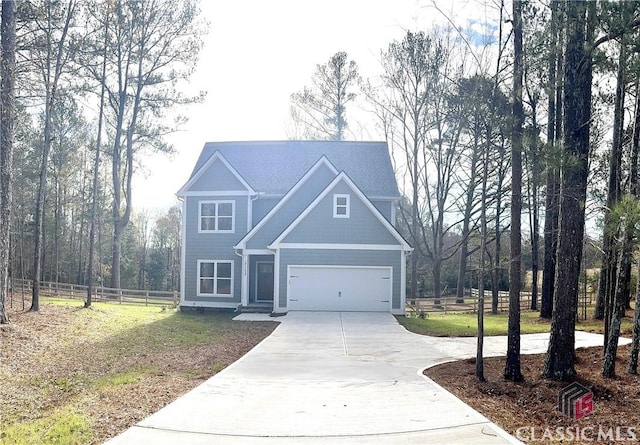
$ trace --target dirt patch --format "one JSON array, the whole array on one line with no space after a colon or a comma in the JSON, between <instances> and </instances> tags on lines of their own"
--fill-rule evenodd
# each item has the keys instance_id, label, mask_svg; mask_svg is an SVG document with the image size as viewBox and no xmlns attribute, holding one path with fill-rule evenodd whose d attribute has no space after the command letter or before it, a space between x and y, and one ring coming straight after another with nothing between
<instances>
[{"instance_id":1,"label":"dirt patch","mask_svg":"<svg viewBox=\"0 0 640 445\"><path fill-rule=\"evenodd\" d=\"M541 374L545 354L522 356L521 367L525 380L519 383L508 382L502 378L505 362L505 358L487 358L484 364L486 382L479 382L475 376L475 359L454 362L437 366L427 370L425 374L498 425L524 442L533 443L578 443L603 444L640 441L640 376L626 373L630 346L619 347L616 365L617 379L606 379L601 376L602 348L581 348L577 350L576 369L579 377L577 381L593 392L594 410L592 414L576 421L559 412L557 406L559 393L568 383L542 379Z\"/></svg>"}]
</instances>

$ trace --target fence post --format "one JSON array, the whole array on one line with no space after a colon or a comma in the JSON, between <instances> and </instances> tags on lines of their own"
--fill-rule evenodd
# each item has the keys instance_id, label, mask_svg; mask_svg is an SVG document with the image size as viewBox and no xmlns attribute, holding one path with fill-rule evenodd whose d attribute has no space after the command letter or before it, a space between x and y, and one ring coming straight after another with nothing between
<instances>
[{"instance_id":1,"label":"fence post","mask_svg":"<svg viewBox=\"0 0 640 445\"><path fill-rule=\"evenodd\" d=\"M123 294L121 289L118 290L119 299L119 303L122 304L123 298Z\"/></svg>"},{"instance_id":2,"label":"fence post","mask_svg":"<svg viewBox=\"0 0 640 445\"><path fill-rule=\"evenodd\" d=\"M174 290L173 293L173 299L174 305L176 305L177 307L178 304L177 291Z\"/></svg>"},{"instance_id":3,"label":"fence post","mask_svg":"<svg viewBox=\"0 0 640 445\"><path fill-rule=\"evenodd\" d=\"M145 306L149 305L148 304L149 293L147 290L145 293Z\"/></svg>"}]
</instances>

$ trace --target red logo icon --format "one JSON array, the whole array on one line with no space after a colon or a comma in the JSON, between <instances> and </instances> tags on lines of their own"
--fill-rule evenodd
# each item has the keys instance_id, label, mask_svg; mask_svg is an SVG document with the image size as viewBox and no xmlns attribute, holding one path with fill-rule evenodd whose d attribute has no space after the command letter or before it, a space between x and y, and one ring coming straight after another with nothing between
<instances>
[{"instance_id":1,"label":"red logo icon","mask_svg":"<svg viewBox=\"0 0 640 445\"><path fill-rule=\"evenodd\" d=\"M572 418L578 420L592 413L593 411L593 394L589 389L577 382L574 382L560 391L558 398L558 410L567 416Z\"/></svg>"}]
</instances>

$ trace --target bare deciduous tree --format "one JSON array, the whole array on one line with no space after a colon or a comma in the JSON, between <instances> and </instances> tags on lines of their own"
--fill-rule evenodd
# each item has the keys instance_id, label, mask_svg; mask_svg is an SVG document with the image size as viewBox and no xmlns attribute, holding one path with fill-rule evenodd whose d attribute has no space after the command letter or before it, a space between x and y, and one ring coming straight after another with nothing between
<instances>
[{"instance_id":1,"label":"bare deciduous tree","mask_svg":"<svg viewBox=\"0 0 640 445\"><path fill-rule=\"evenodd\" d=\"M111 151L113 237L111 273L111 287L120 288L120 268L123 234L131 218L132 206L132 180L135 168L136 155L144 148L165 151L172 150L163 140L166 134L173 132L182 121L180 117L173 123L169 120L176 107L200 100L202 96L191 97L183 95L176 86L181 81L187 80L195 68L202 42L200 37L204 31L198 17L197 3L193 1L150 0L142 2L119 0L114 3L113 12L99 9L93 14L100 30L109 20L106 73L104 77L98 63L93 69L93 77L105 87L110 121L112 147Z\"/></svg>"},{"instance_id":2,"label":"bare deciduous tree","mask_svg":"<svg viewBox=\"0 0 640 445\"><path fill-rule=\"evenodd\" d=\"M39 311L39 293L42 270L45 200L47 185L48 166L53 136L52 125L56 105L60 92L60 83L64 70L68 68L71 61L71 48L69 44L69 33L78 5L77 0L68 0L67 4L51 2L46 2L43 10L33 9L34 42L29 48L29 53L36 70L42 81L44 103L43 118L43 137L37 198L35 212L35 240L33 270L33 283L31 311Z\"/></svg>"}]
</instances>

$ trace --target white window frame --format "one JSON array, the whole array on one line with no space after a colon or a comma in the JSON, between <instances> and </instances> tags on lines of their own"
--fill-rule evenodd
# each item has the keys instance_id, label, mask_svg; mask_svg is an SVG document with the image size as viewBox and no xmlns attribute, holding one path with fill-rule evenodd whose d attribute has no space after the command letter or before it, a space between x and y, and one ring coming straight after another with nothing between
<instances>
[{"instance_id":1,"label":"white window frame","mask_svg":"<svg viewBox=\"0 0 640 445\"><path fill-rule=\"evenodd\" d=\"M350 194L333 194L333 218L350 218ZM338 200L341 198L345 198L346 202L345 204L338 204ZM345 213L343 214L338 213L339 208L345 208Z\"/></svg>"},{"instance_id":2,"label":"white window frame","mask_svg":"<svg viewBox=\"0 0 640 445\"><path fill-rule=\"evenodd\" d=\"M202 297L214 297L233 298L234 290L234 260L197 260L197 296ZM220 294L217 292L218 282L218 264L230 264L231 268L230 287L230 294ZM201 263L210 263L214 264L214 277L201 277ZM205 293L201 292L201 279L209 279L213 280L213 293ZM228 279L226 276L221 279Z\"/></svg>"},{"instance_id":3,"label":"white window frame","mask_svg":"<svg viewBox=\"0 0 640 445\"><path fill-rule=\"evenodd\" d=\"M235 233L235 200L204 200L198 202L198 233ZM220 204L231 204L232 208L231 213L231 229L225 230L217 229L218 225L219 212L218 208ZM216 216L203 216L202 211L203 204L215 204L216 208ZM214 218L216 228L212 230L208 230L202 229L202 218Z\"/></svg>"}]
</instances>

